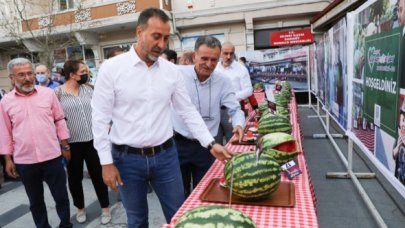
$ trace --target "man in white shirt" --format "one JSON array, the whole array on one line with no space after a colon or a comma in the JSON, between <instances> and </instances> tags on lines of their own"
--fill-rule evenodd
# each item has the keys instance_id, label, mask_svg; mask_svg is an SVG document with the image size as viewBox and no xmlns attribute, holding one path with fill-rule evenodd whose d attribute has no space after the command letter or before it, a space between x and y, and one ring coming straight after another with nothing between
<instances>
[{"instance_id":1,"label":"man in white shirt","mask_svg":"<svg viewBox=\"0 0 405 228\"><path fill-rule=\"evenodd\" d=\"M216 70L223 74L227 75L231 80L236 93L236 97L239 102L243 101L252 95L253 89L251 82L249 73L247 69L235 60L235 48L233 44L229 42L225 42L222 46L221 53L221 62L217 65ZM221 123L219 127L218 134L215 140L219 143L223 143L223 137L224 135L227 143L232 136L232 126L230 123L229 118L230 118L225 107L221 107Z\"/></svg>"},{"instance_id":2,"label":"man in white shirt","mask_svg":"<svg viewBox=\"0 0 405 228\"><path fill-rule=\"evenodd\" d=\"M170 23L169 18L164 11L154 8L148 8L140 14L136 27L137 43L130 51L105 61L100 69L92 100L92 119L94 139L94 144L98 152L102 169L104 182L115 191L119 189L123 204L126 210L128 221L128 227L148 227L147 182L150 181L160 201L167 222L169 223L172 217L184 201L184 193L181 189L182 181L177 151L172 138L173 130L171 119L171 105L183 120L191 131L194 137L218 159L223 162L231 158L231 154L223 147L215 142L200 115L191 102L184 84L184 80L177 66L159 57L167 45L170 35ZM109 134L110 122L113 123Z\"/></svg>"},{"instance_id":3,"label":"man in white shirt","mask_svg":"<svg viewBox=\"0 0 405 228\"><path fill-rule=\"evenodd\" d=\"M178 66L183 74L185 83L192 102L200 113L206 125L210 131L211 135L216 136L220 121L220 107L223 106L227 108L228 113L232 118L233 131L239 141L243 137L244 113L241 111L239 103L235 97L235 93L231 83L230 79L226 76L214 71L219 60L221 49L221 43L217 38L209 36L200 36L195 43L195 50L193 57L195 65L183 66ZM185 196L188 197L191 191L191 181L193 189L195 188L212 164L215 159L206 148L202 146L193 136L189 129L181 119L173 112L173 122L175 133L174 137L179 155L179 159L183 180Z\"/></svg>"}]
</instances>

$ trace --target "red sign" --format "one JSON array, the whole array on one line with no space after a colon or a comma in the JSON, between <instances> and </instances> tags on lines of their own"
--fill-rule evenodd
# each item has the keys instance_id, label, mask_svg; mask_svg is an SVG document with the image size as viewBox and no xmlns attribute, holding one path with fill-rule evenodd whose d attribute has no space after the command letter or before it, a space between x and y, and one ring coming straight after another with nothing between
<instances>
[{"instance_id":1,"label":"red sign","mask_svg":"<svg viewBox=\"0 0 405 228\"><path fill-rule=\"evenodd\" d=\"M306 44L313 43L314 39L310 29L302 29L298 30L292 30L276 32L270 32L270 45L271 47L284 46L288 46Z\"/></svg>"}]
</instances>

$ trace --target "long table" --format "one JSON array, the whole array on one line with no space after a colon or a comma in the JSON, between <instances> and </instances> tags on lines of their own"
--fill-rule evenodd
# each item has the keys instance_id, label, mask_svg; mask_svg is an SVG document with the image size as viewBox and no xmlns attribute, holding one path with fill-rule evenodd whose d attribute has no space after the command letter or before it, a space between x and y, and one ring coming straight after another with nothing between
<instances>
[{"instance_id":1,"label":"long table","mask_svg":"<svg viewBox=\"0 0 405 228\"><path fill-rule=\"evenodd\" d=\"M295 191L296 203L295 207L270 207L250 205L232 204L232 207L244 212L253 219L258 227L263 228L278 227L282 228L291 227L306 227L310 228L319 227L316 211L316 198L305 159L302 144L302 134L299 123L295 98L293 97L290 104L291 120L293 130L292 135L298 140L299 148L301 152L297 158L302 174L292 180L288 179L284 173L282 176L282 181L287 182L293 182L295 185ZM200 200L200 196L209 183L212 178L220 178L223 174L224 165L220 162L217 159L203 178L172 219L170 224L166 224L162 226L166 228L173 227L181 215L188 210L198 206L207 205L212 205L217 203L204 202ZM249 151L254 150L256 146L234 145L227 143L226 148L230 151L234 152ZM263 101L264 97L264 93L254 93L259 102ZM227 204L216 204L227 206Z\"/></svg>"}]
</instances>

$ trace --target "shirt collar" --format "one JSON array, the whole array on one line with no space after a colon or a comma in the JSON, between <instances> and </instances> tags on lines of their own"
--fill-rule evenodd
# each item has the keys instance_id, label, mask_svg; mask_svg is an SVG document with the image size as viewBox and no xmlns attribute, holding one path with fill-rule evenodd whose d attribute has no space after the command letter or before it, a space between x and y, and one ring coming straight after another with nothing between
<instances>
[{"instance_id":1,"label":"shirt collar","mask_svg":"<svg viewBox=\"0 0 405 228\"><path fill-rule=\"evenodd\" d=\"M130 48L129 54L131 58L130 58L132 61L134 66L136 66L138 64L145 64L143 65L147 66L145 62L141 59L135 50L135 45L132 45L131 50ZM155 61L153 65L150 67L156 66L154 65L158 66L159 65L159 61L162 61L160 57L159 57L157 61Z\"/></svg>"},{"instance_id":2,"label":"shirt collar","mask_svg":"<svg viewBox=\"0 0 405 228\"><path fill-rule=\"evenodd\" d=\"M37 93L37 90L38 86L34 86L34 90L30 93L29 94L25 94L18 92L16 88L13 89L12 92L14 94L17 96L21 96L24 97L33 95L33 94Z\"/></svg>"},{"instance_id":3,"label":"shirt collar","mask_svg":"<svg viewBox=\"0 0 405 228\"><path fill-rule=\"evenodd\" d=\"M193 77L195 81L199 82L199 84L203 85L209 83L212 79L214 75L215 69L211 74L205 81L201 82L199 80L195 71L195 64L192 69L193 73Z\"/></svg>"}]
</instances>

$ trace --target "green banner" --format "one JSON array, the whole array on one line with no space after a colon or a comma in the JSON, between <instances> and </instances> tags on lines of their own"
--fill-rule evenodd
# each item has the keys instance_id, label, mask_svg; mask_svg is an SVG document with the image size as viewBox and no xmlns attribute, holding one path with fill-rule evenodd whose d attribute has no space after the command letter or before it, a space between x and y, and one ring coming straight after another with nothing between
<instances>
[{"instance_id":1,"label":"green banner","mask_svg":"<svg viewBox=\"0 0 405 228\"><path fill-rule=\"evenodd\" d=\"M364 79L364 113L367 120L372 122L393 137L397 134L397 120L400 80L399 74L400 70L399 64L401 60L400 59L401 41L401 29L394 29L387 32L381 33L367 37L365 40L365 56Z\"/></svg>"}]
</instances>

